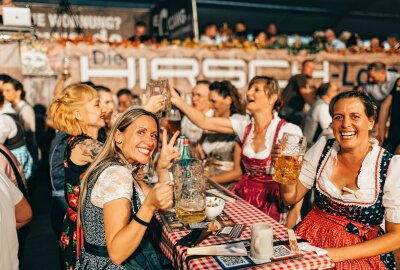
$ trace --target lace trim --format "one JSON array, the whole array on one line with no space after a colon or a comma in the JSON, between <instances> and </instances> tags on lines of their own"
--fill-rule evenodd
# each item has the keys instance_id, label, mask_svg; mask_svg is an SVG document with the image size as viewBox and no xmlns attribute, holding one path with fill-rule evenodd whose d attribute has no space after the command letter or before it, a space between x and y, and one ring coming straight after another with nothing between
<instances>
[{"instance_id":1,"label":"lace trim","mask_svg":"<svg viewBox=\"0 0 400 270\"><path fill-rule=\"evenodd\" d=\"M323 171L330 158L336 158L339 145L336 140L333 145L324 158L322 162L323 166L321 165L317 173L316 187L320 193L339 204L346 206L357 206L365 208L374 205L378 199L380 192L380 185L379 181L380 177L380 168L379 164L382 157L382 149L381 147L376 160L374 168L375 170L375 186L375 194L373 202L346 202L338 198L332 196L321 186L320 179ZM366 173L365 164L369 163L373 155L374 148L367 156L368 160L364 160L361 168L360 173L357 179L361 179L360 176L367 177Z\"/></svg>"}]
</instances>

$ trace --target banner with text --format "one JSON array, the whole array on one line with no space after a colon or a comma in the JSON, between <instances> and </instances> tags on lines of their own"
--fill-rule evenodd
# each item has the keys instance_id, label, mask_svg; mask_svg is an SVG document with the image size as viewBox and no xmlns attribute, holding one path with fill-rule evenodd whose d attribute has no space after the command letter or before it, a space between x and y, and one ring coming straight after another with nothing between
<instances>
[{"instance_id":1,"label":"banner with text","mask_svg":"<svg viewBox=\"0 0 400 270\"><path fill-rule=\"evenodd\" d=\"M355 86L367 82L367 65L372 62L381 61L385 63L389 69L400 71L400 55L390 55L382 53L345 55L322 52L318 54L306 55L291 55L285 50L258 50L246 51L239 49L213 50L205 48L190 49L177 46L139 46L138 48L121 46L117 47L104 44L89 45L81 44L69 44L65 47L59 44L46 42L42 43L38 42L27 45L21 45L19 54L17 45L8 46L2 45L0 52L0 59L4 59L3 63L7 63L8 69L15 69L16 74L23 72L25 79L25 86L33 103L41 103L47 105L51 102L42 97L51 97L51 88L55 84L56 76L62 72L64 56L69 58L71 78L67 80L67 84L81 81L92 81L96 84L107 86L115 92L122 88L128 88L139 94L146 87L146 83L151 79L168 79L170 83L184 94L190 93L197 80L230 80L243 94L251 77L258 75L268 75L277 78L281 87L285 86L290 77L300 72L301 63L306 59L315 59L316 67L311 84L315 89L322 82L333 82L343 89L351 89ZM22 59L22 64L18 63L18 59ZM14 76L14 71L9 74Z\"/></svg>"},{"instance_id":2,"label":"banner with text","mask_svg":"<svg viewBox=\"0 0 400 270\"><path fill-rule=\"evenodd\" d=\"M93 36L93 41L98 39L104 42L109 41L120 41L133 35L135 21L140 20L148 21L148 10L110 8L88 7L83 7L71 6L70 9L56 5L47 5L31 4L32 17L37 30L37 35L46 39L50 39L50 34L52 33L58 36L68 37L69 39L73 39L78 35L76 25L79 25L83 32L87 36Z\"/></svg>"},{"instance_id":3,"label":"banner with text","mask_svg":"<svg viewBox=\"0 0 400 270\"><path fill-rule=\"evenodd\" d=\"M113 47L106 45L83 46L79 45L70 45L65 48L65 55L71 59L71 72L73 81L85 81L90 80L97 84L103 84L116 91L121 88L127 87L137 91L144 89L149 79L157 79L166 78L170 80L172 84L183 92L189 92L198 80L229 80L243 92L246 88L248 81L256 75L267 75L276 77L283 88L291 76L300 72L301 63L306 59L314 59L316 63L313 83L316 88L321 82L331 81L346 89L351 89L356 85L365 83L367 79L367 64L376 61L381 61L387 64L389 69L400 70L400 55L392 56L385 54L371 54L343 55L323 52L318 54L308 55L291 55L285 50L255 50L247 52L241 49L219 50L210 50L205 48L191 49L174 46L159 47L153 46L146 46L137 48Z\"/></svg>"},{"instance_id":4,"label":"banner with text","mask_svg":"<svg viewBox=\"0 0 400 270\"><path fill-rule=\"evenodd\" d=\"M156 5L151 11L150 19L151 31L154 36L165 37L171 39L176 39L193 38L195 35L195 27L197 27L196 16L197 15L193 16L193 11L196 12L196 8L191 6L193 2L194 6L196 1L189 0L169 1L165 0Z\"/></svg>"}]
</instances>

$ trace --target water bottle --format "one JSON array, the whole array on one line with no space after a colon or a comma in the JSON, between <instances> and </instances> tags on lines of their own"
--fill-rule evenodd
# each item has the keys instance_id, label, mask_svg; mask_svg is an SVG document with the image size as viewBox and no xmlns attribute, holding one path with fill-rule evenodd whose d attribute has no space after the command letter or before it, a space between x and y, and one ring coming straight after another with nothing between
<instances>
[{"instance_id":1,"label":"water bottle","mask_svg":"<svg viewBox=\"0 0 400 270\"><path fill-rule=\"evenodd\" d=\"M191 155L190 153L189 146L190 144L188 139L186 137L183 144L183 150L181 156L181 160L191 159Z\"/></svg>"},{"instance_id":2,"label":"water bottle","mask_svg":"<svg viewBox=\"0 0 400 270\"><path fill-rule=\"evenodd\" d=\"M182 133L178 138L177 141L177 146L180 152L180 156L182 156L184 146L184 142L186 137L185 134Z\"/></svg>"}]
</instances>

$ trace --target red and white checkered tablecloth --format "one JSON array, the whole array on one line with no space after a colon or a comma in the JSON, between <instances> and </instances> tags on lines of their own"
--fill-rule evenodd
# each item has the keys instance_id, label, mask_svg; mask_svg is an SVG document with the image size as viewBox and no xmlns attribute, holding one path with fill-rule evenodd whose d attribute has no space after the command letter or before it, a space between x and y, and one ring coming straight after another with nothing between
<instances>
[{"instance_id":1,"label":"red and white checkered tablecloth","mask_svg":"<svg viewBox=\"0 0 400 270\"><path fill-rule=\"evenodd\" d=\"M251 225L260 222L268 222L273 225L274 236L277 240L288 241L287 229L270 217L245 201L239 198L233 203L226 202L224 210L229 217L238 224L244 224L247 225L240 238L234 239L234 241L247 240L251 239ZM186 260L187 256L186 247L180 246L174 247L179 239L185 236L188 232L181 231L175 232L169 232L166 228L166 226L162 226L162 235L160 245L161 249L167 257L174 263L174 267L197 270L204 269L223 269L212 256L196 258L192 258L187 265ZM254 266L248 269L325 269L333 266L333 263L327 255L318 255L314 252L302 252L303 256L298 258L260 265ZM221 244L232 242L232 238L218 237L212 234L197 246L205 246ZM162 220L158 214L156 219L162 224ZM231 196L236 196L232 194Z\"/></svg>"}]
</instances>

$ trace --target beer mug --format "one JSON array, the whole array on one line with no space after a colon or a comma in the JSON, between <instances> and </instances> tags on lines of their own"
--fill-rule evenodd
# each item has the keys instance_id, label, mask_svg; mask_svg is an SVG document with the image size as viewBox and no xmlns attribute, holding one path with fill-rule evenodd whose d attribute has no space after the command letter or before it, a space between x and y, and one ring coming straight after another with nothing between
<instances>
[{"instance_id":1,"label":"beer mug","mask_svg":"<svg viewBox=\"0 0 400 270\"><path fill-rule=\"evenodd\" d=\"M252 225L251 236L250 254L252 258L259 260L269 259L274 256L273 239L273 229L271 224L267 222L263 223L256 223Z\"/></svg>"},{"instance_id":2,"label":"beer mug","mask_svg":"<svg viewBox=\"0 0 400 270\"><path fill-rule=\"evenodd\" d=\"M196 223L205 219L206 213L205 178L203 174L203 168L202 161L197 159L182 159L174 162L173 168L174 184L174 191L176 218L185 223Z\"/></svg>"},{"instance_id":3,"label":"beer mug","mask_svg":"<svg viewBox=\"0 0 400 270\"><path fill-rule=\"evenodd\" d=\"M307 144L305 136L293 135L295 134L284 133L281 142L282 150L281 157L277 161L275 165L275 172L273 176L274 180L282 184L287 184L292 185L296 184L300 173Z\"/></svg>"},{"instance_id":4,"label":"beer mug","mask_svg":"<svg viewBox=\"0 0 400 270\"><path fill-rule=\"evenodd\" d=\"M170 95L168 80L150 80L150 81L146 86L145 97L149 98L152 96L159 95L163 95L165 99L164 109L163 110L165 111L170 109L171 107L171 93Z\"/></svg>"}]
</instances>

